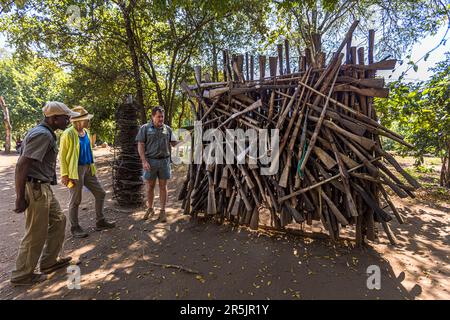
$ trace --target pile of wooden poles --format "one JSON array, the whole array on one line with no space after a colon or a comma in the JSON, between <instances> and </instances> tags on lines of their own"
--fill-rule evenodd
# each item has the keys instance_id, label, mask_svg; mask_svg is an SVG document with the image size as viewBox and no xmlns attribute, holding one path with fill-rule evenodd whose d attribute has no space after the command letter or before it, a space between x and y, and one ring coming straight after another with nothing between
<instances>
[{"instance_id":1,"label":"pile of wooden poles","mask_svg":"<svg viewBox=\"0 0 450 320\"><path fill-rule=\"evenodd\" d=\"M404 220L391 201L388 188L400 197L414 197L413 191L421 186L381 146L381 136L409 146L402 137L379 123L373 103L373 97L387 97L389 91L384 86L384 79L375 77L376 71L394 69L396 60L373 61L374 31L369 32L368 58L366 63L363 49L351 46L352 35L357 25L357 20L351 27L336 52L325 62L325 54L321 52L311 54L312 50L305 49L305 55L298 58L298 66L294 72L290 72L289 42L278 46L278 57L269 57L270 78L265 76L266 56L259 56L259 79L255 80L254 57L247 54L230 57L228 52L224 50L224 82L210 82L208 74L203 81L200 67L195 68L196 85L182 84L182 89L188 96L196 120L201 120L203 129L216 128L224 132L228 129L279 129L279 153L273 156L279 160L279 171L272 175L260 175L260 164L190 164L188 176L179 195L185 214L213 216L220 222L227 221L255 229L262 225L262 216L267 216L272 228L283 229L292 223L313 225L313 221L320 221L332 240L338 239L342 228L353 226L357 244L362 244L367 239L373 241L377 238L377 222L381 225L392 244L396 242L388 223L394 216L401 224ZM399 174L394 174L390 168L394 168ZM207 142L203 141L203 149Z\"/></svg>"}]
</instances>

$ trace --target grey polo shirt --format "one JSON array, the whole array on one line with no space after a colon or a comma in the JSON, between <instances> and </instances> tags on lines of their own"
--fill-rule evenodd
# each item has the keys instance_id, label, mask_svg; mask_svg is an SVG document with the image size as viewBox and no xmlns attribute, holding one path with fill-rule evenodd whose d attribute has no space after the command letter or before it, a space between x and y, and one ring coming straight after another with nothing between
<instances>
[{"instance_id":1,"label":"grey polo shirt","mask_svg":"<svg viewBox=\"0 0 450 320\"><path fill-rule=\"evenodd\" d=\"M172 129L168 126L164 124L159 128L154 126L152 122L144 125L140 128L138 133L136 137L136 142L141 142L145 144L145 155L147 159L159 159L166 158L170 157L170 153L171 149L170 142L173 141L177 141L176 137L173 134Z\"/></svg>"},{"instance_id":2,"label":"grey polo shirt","mask_svg":"<svg viewBox=\"0 0 450 320\"><path fill-rule=\"evenodd\" d=\"M37 179L50 182L53 182L56 177L56 162L58 150L55 133L54 135L53 130L44 123L41 124L31 129L25 137L21 149L21 156L29 158L34 160L31 165L28 172L28 176Z\"/></svg>"}]
</instances>

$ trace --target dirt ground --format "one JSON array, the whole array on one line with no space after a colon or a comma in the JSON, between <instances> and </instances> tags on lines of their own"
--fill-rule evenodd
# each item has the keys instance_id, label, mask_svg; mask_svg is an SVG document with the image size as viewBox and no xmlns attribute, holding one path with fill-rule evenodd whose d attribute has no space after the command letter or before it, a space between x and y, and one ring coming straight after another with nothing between
<instances>
[{"instance_id":1,"label":"dirt ground","mask_svg":"<svg viewBox=\"0 0 450 320\"><path fill-rule=\"evenodd\" d=\"M180 204L176 199L178 190L186 174L183 167L174 168L174 178L169 184L168 222L142 221L143 209L131 210L118 207L112 197L109 162L111 155L107 149L95 150L99 171L99 176L107 192L105 215L118 223L116 229L100 232L94 232L95 215L92 195L85 193L80 212L80 222L89 232L89 238L73 239L67 231L64 253L79 261L81 270L81 289L70 290L67 286L68 275L64 269L52 274L48 281L30 288L12 288L9 283L9 275L14 266L17 249L24 232L24 215L13 213L14 201L14 171L17 155L0 155L0 299L449 299L449 228L450 196L444 193L440 200L429 198L429 191L420 192L416 199L394 200L406 218L406 225L391 224L400 244L396 247L390 246L384 235L380 235L380 243L361 249L353 248L351 243L344 241L334 245L326 241L262 232L251 232L245 229L193 220L181 213ZM381 290L367 289L367 267L375 264L381 268ZM59 184L54 190L66 214L68 205L68 191ZM183 270L164 267L158 264L179 265Z\"/></svg>"}]
</instances>

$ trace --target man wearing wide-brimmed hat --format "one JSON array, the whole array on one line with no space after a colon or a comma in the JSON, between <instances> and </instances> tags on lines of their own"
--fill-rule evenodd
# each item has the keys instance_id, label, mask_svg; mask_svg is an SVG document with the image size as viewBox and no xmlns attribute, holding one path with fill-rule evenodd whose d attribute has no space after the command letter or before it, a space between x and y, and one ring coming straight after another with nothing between
<instances>
[{"instance_id":1,"label":"man wearing wide-brimmed hat","mask_svg":"<svg viewBox=\"0 0 450 320\"><path fill-rule=\"evenodd\" d=\"M73 126L65 130L61 137L60 148L60 156L61 178L63 184L69 187L70 196L69 205L69 219L71 226L71 232L74 237L79 238L87 237L88 235L81 227L79 223L78 216L79 207L82 197L83 185L94 195L95 200L96 222L95 228L97 231L114 228L116 223L106 221L103 213L104 201L106 193L97 179L91 140L91 136L88 129L89 123L93 116L86 111L83 107L77 106L71 110L80 114L71 118Z\"/></svg>"},{"instance_id":2,"label":"man wearing wide-brimmed hat","mask_svg":"<svg viewBox=\"0 0 450 320\"><path fill-rule=\"evenodd\" d=\"M16 263L16 268L12 273L10 282L14 285L31 285L46 279L45 275L68 265L71 260L70 257L58 258L64 243L66 219L56 198L50 186L52 184L56 184L56 162L58 150L54 130L63 130L67 127L71 116L79 116L77 112L72 112L66 105L60 102L53 101L47 103L43 109L45 119L39 124L28 132L24 139L21 147L20 156L16 166L15 179L16 194L15 213L25 212L25 223L26 233L20 245ZM39 260L41 273L34 273Z\"/></svg>"}]
</instances>

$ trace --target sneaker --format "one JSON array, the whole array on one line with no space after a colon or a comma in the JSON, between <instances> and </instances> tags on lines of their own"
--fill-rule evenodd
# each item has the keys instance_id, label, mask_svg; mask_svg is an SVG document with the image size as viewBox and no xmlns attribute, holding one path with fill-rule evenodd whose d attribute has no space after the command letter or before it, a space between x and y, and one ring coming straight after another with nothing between
<instances>
[{"instance_id":1,"label":"sneaker","mask_svg":"<svg viewBox=\"0 0 450 320\"><path fill-rule=\"evenodd\" d=\"M115 223L113 222L109 222L104 219L101 220L96 223L95 231L100 231L114 228L115 227Z\"/></svg>"},{"instance_id":2,"label":"sneaker","mask_svg":"<svg viewBox=\"0 0 450 320\"><path fill-rule=\"evenodd\" d=\"M155 213L153 208L148 208L146 211L145 216L144 214L143 220L147 220L150 217L154 215L154 213Z\"/></svg>"},{"instance_id":3,"label":"sneaker","mask_svg":"<svg viewBox=\"0 0 450 320\"><path fill-rule=\"evenodd\" d=\"M79 226L71 227L71 232L73 237L76 238L83 238L88 237L88 234L78 225Z\"/></svg>"},{"instance_id":4,"label":"sneaker","mask_svg":"<svg viewBox=\"0 0 450 320\"><path fill-rule=\"evenodd\" d=\"M159 219L160 222L165 222L167 221L166 217L165 210L160 210Z\"/></svg>"},{"instance_id":5,"label":"sneaker","mask_svg":"<svg viewBox=\"0 0 450 320\"><path fill-rule=\"evenodd\" d=\"M66 258L62 258L58 259L56 263L51 266L47 267L40 267L40 271L44 274L49 274L57 270L65 267L69 265L71 260L72 260L72 257L64 257Z\"/></svg>"}]
</instances>

